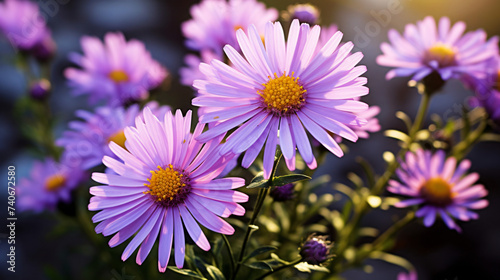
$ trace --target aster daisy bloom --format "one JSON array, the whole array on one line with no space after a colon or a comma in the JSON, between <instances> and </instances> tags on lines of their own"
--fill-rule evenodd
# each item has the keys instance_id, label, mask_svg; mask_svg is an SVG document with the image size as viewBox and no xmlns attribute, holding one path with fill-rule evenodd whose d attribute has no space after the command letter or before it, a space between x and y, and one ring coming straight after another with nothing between
<instances>
[{"instance_id":1,"label":"aster daisy bloom","mask_svg":"<svg viewBox=\"0 0 500 280\"><path fill-rule=\"evenodd\" d=\"M295 170L296 147L309 168L314 169L317 165L308 138L307 131L331 152L340 157L344 154L337 143L330 135L335 134L352 141L357 141L358 137L348 125L362 126L367 122L356 113L364 111L368 108L367 104L352 99L367 94L369 89L364 86L366 78L358 77L366 71L366 66L356 66L363 56L361 53L349 54L354 45L349 42L338 48L342 36L341 32L336 32L317 54L314 54L321 28L317 26L311 27L293 20L286 44L280 23L267 23L264 46L256 27L250 26L248 35L242 30L237 31L237 39L244 55L240 55L233 46L227 45L223 49L234 66L231 67L215 59L209 64L201 64L200 69L208 78L194 81L194 87L198 89L198 97L194 98L192 103L201 109L200 123L217 123L197 139L207 141L239 126L228 138L221 152L231 152L237 154L246 151L242 161L243 167L249 167L264 146L264 177L269 178L274 160L276 146L279 145L289 169Z\"/></svg>"},{"instance_id":2,"label":"aster daisy bloom","mask_svg":"<svg viewBox=\"0 0 500 280\"><path fill-rule=\"evenodd\" d=\"M134 125L136 117L142 116L142 112L137 104L135 104L126 109L122 107L99 107L93 112L78 110L75 115L84 121L73 121L69 123L70 130L65 131L62 137L56 141L56 145L63 147L65 149L62 157L76 166L80 166L84 169L89 169L101 164L103 156L116 157L109 148L109 143L114 142L120 146L125 148L125 136L124 131L125 127ZM161 106L156 102L152 101L144 105L155 113L157 117L162 119L166 112L171 110L168 106Z\"/></svg>"},{"instance_id":3,"label":"aster daisy bloom","mask_svg":"<svg viewBox=\"0 0 500 280\"><path fill-rule=\"evenodd\" d=\"M265 24L269 21L273 21L278 18L278 14L277 10L273 8L267 9L264 4L255 0L203 0L200 4L192 6L190 11L192 19L183 23L182 28L183 34L187 39L186 46L194 50L208 50L213 52L219 56L222 56L222 49L224 45L229 44L238 49L236 40L235 31L241 29L247 30L249 24L254 24L260 32L259 34L263 34Z\"/></svg>"},{"instance_id":4,"label":"aster daisy bloom","mask_svg":"<svg viewBox=\"0 0 500 280\"><path fill-rule=\"evenodd\" d=\"M454 229L460 232L460 227L455 223L454 218L464 221L478 218L478 214L469 210L485 208L488 204L488 200L481 199L487 195L487 191L482 184L474 184L480 176L476 173L472 173L464 176L470 166L470 161L464 160L457 166L457 162L454 157L450 157L446 160L444 151L440 150L433 154L429 151L418 149L416 153L410 152L406 154L405 161L396 172L401 182L393 180L389 181L388 191L394 193L412 197L411 199L401 201L394 206L399 207L406 207L414 205L420 205L420 209L416 213L416 217L423 217L424 225L428 227L434 223L437 215L439 215L450 229Z\"/></svg>"},{"instance_id":5,"label":"aster daisy bloom","mask_svg":"<svg viewBox=\"0 0 500 280\"><path fill-rule=\"evenodd\" d=\"M94 103L102 99L106 100L109 106L118 106L146 99L149 95L148 91L160 85L168 74L167 70L152 58L142 42L135 40L126 41L122 33L107 33L104 38L104 45L98 38L85 36L80 39L84 55L76 53L70 54L70 60L83 69L69 68L65 70L64 74L73 90L74 95L89 94L89 102Z\"/></svg>"},{"instance_id":6,"label":"aster daisy bloom","mask_svg":"<svg viewBox=\"0 0 500 280\"><path fill-rule=\"evenodd\" d=\"M35 162L30 174L29 178L25 178L21 179L17 189L19 197L19 209L22 211L30 211L40 212L46 210L54 210L57 205L60 201L67 202L71 199L71 191L77 187L82 181L86 177L84 172L77 168L69 167L65 162L59 163L50 158L46 158L43 162L39 161Z\"/></svg>"},{"instance_id":7,"label":"aster daisy bloom","mask_svg":"<svg viewBox=\"0 0 500 280\"><path fill-rule=\"evenodd\" d=\"M484 62L498 54L498 37L494 37L487 41L487 35L483 30L479 30L463 33L466 27L465 22L458 22L450 27L450 20L446 17L440 18L438 26L432 17L427 17L416 24L407 24L403 37L395 30L391 29L388 34L391 44L381 43L381 49L384 54L377 57L377 63L383 66L397 67L387 73L386 78L391 79L397 76L412 76L413 80L418 81L433 72L437 72L444 81L452 78L459 78L465 73L476 71L483 66Z\"/></svg>"},{"instance_id":8,"label":"aster daisy bloom","mask_svg":"<svg viewBox=\"0 0 500 280\"><path fill-rule=\"evenodd\" d=\"M484 108L488 114L490 119L500 126L500 58L497 58L487 63L486 71L477 75L471 75L463 78L463 82L475 92L475 96L468 101L473 107L480 106Z\"/></svg>"},{"instance_id":9,"label":"aster daisy bloom","mask_svg":"<svg viewBox=\"0 0 500 280\"><path fill-rule=\"evenodd\" d=\"M7 0L0 4L0 32L4 34L14 47L20 50L32 52L36 57L45 58L52 55L55 49L55 45L51 37L50 31L47 27L44 18L39 11L38 5L34 2L21 0Z\"/></svg>"},{"instance_id":10,"label":"aster daisy bloom","mask_svg":"<svg viewBox=\"0 0 500 280\"><path fill-rule=\"evenodd\" d=\"M105 185L90 188L91 198L88 208L92 211L103 210L93 216L93 222L100 222L96 227L96 232L107 236L115 234L109 241L109 246L114 247L134 236L122 254L122 260L127 260L140 245L135 262L142 264L156 241L159 237L158 267L161 272L165 271L169 260L172 244L175 249L175 264L182 269L185 253L185 243L184 228L198 246L205 251L210 249L210 245L198 223L210 230L224 234L233 234L234 228L219 217L227 217L232 214L237 215L244 215L245 209L237 203L247 201L248 195L232 190L245 184L244 179L238 178L215 179L224 169L230 158L219 154L221 136L204 144L194 140L203 131L204 125L198 124L193 134L190 133L191 111L184 118L178 110L174 117L171 112L167 112L162 121L158 120L150 110L146 107L143 118L137 117L135 127L126 127L125 132L126 138L125 149L111 141L110 148L120 161L106 155L103 159L103 163L117 174L93 173L92 179Z\"/></svg>"},{"instance_id":11,"label":"aster daisy bloom","mask_svg":"<svg viewBox=\"0 0 500 280\"><path fill-rule=\"evenodd\" d=\"M371 106L366 110L364 111L359 113L358 116L359 116L367 121L364 125L356 126L358 125L347 125L359 136L357 137L365 139L369 138L369 136L368 132L373 133L380 131L381 127L377 118L376 117L380 112L380 107L376 106Z\"/></svg>"},{"instance_id":12,"label":"aster daisy bloom","mask_svg":"<svg viewBox=\"0 0 500 280\"><path fill-rule=\"evenodd\" d=\"M209 63L213 59L223 60L222 56L215 53L209 50L202 50L199 56L192 54L186 55L184 61L187 66L180 69L179 71L181 84L192 87L194 80L205 78L203 74L199 69L200 63Z\"/></svg>"}]
</instances>

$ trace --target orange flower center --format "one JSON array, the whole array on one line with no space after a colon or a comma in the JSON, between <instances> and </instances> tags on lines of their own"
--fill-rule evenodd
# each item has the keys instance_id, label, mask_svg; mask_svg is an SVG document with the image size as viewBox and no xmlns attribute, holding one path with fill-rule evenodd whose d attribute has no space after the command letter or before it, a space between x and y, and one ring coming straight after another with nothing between
<instances>
[{"instance_id":1,"label":"orange flower center","mask_svg":"<svg viewBox=\"0 0 500 280\"><path fill-rule=\"evenodd\" d=\"M50 176L46 179L45 184L45 188L46 190L51 192L56 191L62 187L63 187L66 182L66 178L62 175L60 174L57 174Z\"/></svg>"},{"instance_id":2,"label":"orange flower center","mask_svg":"<svg viewBox=\"0 0 500 280\"><path fill-rule=\"evenodd\" d=\"M186 182L187 178L180 172L175 170L171 164L170 164L164 169L158 165L158 170L150 171L152 175L150 179L148 179L149 184L145 184L150 190L143 193L148 194L154 196L156 202L168 202L173 200L177 196L182 194L183 190L186 186Z\"/></svg>"},{"instance_id":3,"label":"orange flower center","mask_svg":"<svg viewBox=\"0 0 500 280\"><path fill-rule=\"evenodd\" d=\"M108 138L108 143L110 142L114 142L123 148L126 149L125 144L126 138L123 130L121 130L112 135Z\"/></svg>"},{"instance_id":4,"label":"orange flower center","mask_svg":"<svg viewBox=\"0 0 500 280\"><path fill-rule=\"evenodd\" d=\"M129 77L127 73L122 70L112 70L108 75L109 78L116 83L120 83L129 81Z\"/></svg>"},{"instance_id":5,"label":"orange flower center","mask_svg":"<svg viewBox=\"0 0 500 280\"><path fill-rule=\"evenodd\" d=\"M443 179L439 177L435 177L428 180L422 185L420 192L423 197L432 204L441 206L450 204L455 194L451 191L452 187L448 182Z\"/></svg>"},{"instance_id":6,"label":"orange flower center","mask_svg":"<svg viewBox=\"0 0 500 280\"><path fill-rule=\"evenodd\" d=\"M299 82L299 77L294 77L294 72L289 76L285 73L279 78L275 72L273 77L269 76L269 81L263 85L264 89L258 91L259 95L261 95L265 104L266 104L268 109L277 113L284 113L295 110L301 107L305 101L305 97L306 91Z\"/></svg>"},{"instance_id":7,"label":"orange flower center","mask_svg":"<svg viewBox=\"0 0 500 280\"><path fill-rule=\"evenodd\" d=\"M435 45L428 49L425 55L425 61L428 62L432 61L436 61L438 62L440 67L445 67L450 66L455 64L456 54L456 50L453 48L447 45L440 43L436 43Z\"/></svg>"}]
</instances>

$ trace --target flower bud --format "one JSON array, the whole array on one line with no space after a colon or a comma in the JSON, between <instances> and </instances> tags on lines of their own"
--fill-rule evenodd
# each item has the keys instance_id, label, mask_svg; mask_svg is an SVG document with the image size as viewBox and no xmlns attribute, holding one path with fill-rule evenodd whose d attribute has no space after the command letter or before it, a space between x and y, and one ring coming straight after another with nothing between
<instances>
[{"instance_id":1,"label":"flower bud","mask_svg":"<svg viewBox=\"0 0 500 280\"><path fill-rule=\"evenodd\" d=\"M290 5L282 14L283 19L288 22L292 22L294 19L298 19L300 23L306 23L310 25L315 25L319 23L319 19L320 13L318 9L314 6L310 4L298 4L294 5Z\"/></svg>"},{"instance_id":2,"label":"flower bud","mask_svg":"<svg viewBox=\"0 0 500 280\"><path fill-rule=\"evenodd\" d=\"M40 79L31 85L29 92L31 97L38 100L42 100L46 98L50 92L51 88L51 85L49 81L45 79Z\"/></svg>"},{"instance_id":3,"label":"flower bud","mask_svg":"<svg viewBox=\"0 0 500 280\"><path fill-rule=\"evenodd\" d=\"M314 265L319 265L323 263L333 256L330 254L331 242L327 240L328 236L323 236L312 234L307 239L304 243L300 250L300 254L305 262Z\"/></svg>"}]
</instances>

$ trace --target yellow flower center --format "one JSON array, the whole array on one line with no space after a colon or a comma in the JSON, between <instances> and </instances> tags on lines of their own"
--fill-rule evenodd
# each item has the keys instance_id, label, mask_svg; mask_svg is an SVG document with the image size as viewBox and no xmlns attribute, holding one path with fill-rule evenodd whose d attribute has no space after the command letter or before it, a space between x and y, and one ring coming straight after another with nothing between
<instances>
[{"instance_id":1,"label":"yellow flower center","mask_svg":"<svg viewBox=\"0 0 500 280\"><path fill-rule=\"evenodd\" d=\"M448 182L443 179L439 177L435 177L430 179L425 182L421 188L420 192L423 197L432 204L437 205L447 205L452 202L452 198L456 195L451 191L452 187Z\"/></svg>"},{"instance_id":2,"label":"yellow flower center","mask_svg":"<svg viewBox=\"0 0 500 280\"><path fill-rule=\"evenodd\" d=\"M261 95L265 104L266 104L268 109L280 114L295 110L301 107L305 101L305 97L306 91L299 82L299 77L294 77L294 72L291 73L293 74L289 76L285 73L279 78L275 72L273 77L269 76L269 81L263 85L264 89L258 91L259 95Z\"/></svg>"},{"instance_id":3,"label":"yellow flower center","mask_svg":"<svg viewBox=\"0 0 500 280\"><path fill-rule=\"evenodd\" d=\"M129 77L127 73L122 70L112 70L108 75L109 78L113 81L117 83L120 83L129 81Z\"/></svg>"},{"instance_id":4,"label":"yellow flower center","mask_svg":"<svg viewBox=\"0 0 500 280\"><path fill-rule=\"evenodd\" d=\"M59 174L55 174L55 175L50 176L46 179L45 184L45 189L48 191L52 192L57 190L61 188L66 183L66 179L63 175Z\"/></svg>"},{"instance_id":5,"label":"yellow flower center","mask_svg":"<svg viewBox=\"0 0 500 280\"><path fill-rule=\"evenodd\" d=\"M189 190L189 186L185 185L188 180L185 175L178 171L170 164L164 169L160 166L158 166L158 170L150 171L152 175L150 179L148 179L149 184L145 184L150 190L143 193L152 195L156 201L167 205L172 203L179 202L184 199L186 195Z\"/></svg>"},{"instance_id":6,"label":"yellow flower center","mask_svg":"<svg viewBox=\"0 0 500 280\"><path fill-rule=\"evenodd\" d=\"M123 130L121 130L112 135L108 138L108 143L110 142L114 142L123 148L126 149L125 144L126 138Z\"/></svg>"},{"instance_id":7,"label":"yellow flower center","mask_svg":"<svg viewBox=\"0 0 500 280\"><path fill-rule=\"evenodd\" d=\"M243 29L244 31L244 27L241 25L235 25L234 27L234 31L236 31L240 29Z\"/></svg>"},{"instance_id":8,"label":"yellow flower center","mask_svg":"<svg viewBox=\"0 0 500 280\"><path fill-rule=\"evenodd\" d=\"M455 64L456 53L455 49L447 45L440 43L435 44L435 45L428 49L425 55L425 61L428 62L432 61L436 61L438 62L440 67L446 67Z\"/></svg>"}]
</instances>

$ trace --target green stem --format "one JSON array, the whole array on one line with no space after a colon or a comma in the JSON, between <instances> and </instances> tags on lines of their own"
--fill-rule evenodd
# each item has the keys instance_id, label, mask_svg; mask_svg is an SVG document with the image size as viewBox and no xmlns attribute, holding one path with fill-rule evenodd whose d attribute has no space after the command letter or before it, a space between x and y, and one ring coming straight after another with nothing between
<instances>
[{"instance_id":1,"label":"green stem","mask_svg":"<svg viewBox=\"0 0 500 280\"><path fill-rule=\"evenodd\" d=\"M400 151L397 158L390 162L385 172L376 182L369 195L379 195L383 190L399 166L398 158L403 157L409 149L410 145L416 140L416 133L420 130L428 109L430 101L431 93L423 93L415 120L409 132L409 140ZM340 234L338 245L336 252L337 257L332 264L336 267L334 268L340 269L340 263L343 258L342 257L345 251L351 243L355 236L353 233L358 226L362 218L370 208L366 200L367 196L362 197L361 202L355 206L353 216L349 223L345 227Z\"/></svg>"},{"instance_id":2,"label":"green stem","mask_svg":"<svg viewBox=\"0 0 500 280\"><path fill-rule=\"evenodd\" d=\"M463 158L464 158L472 146L478 142L480 138L483 134L487 126L487 119L483 118L480 123L478 127L473 132L468 134L467 137L460 142L454 147L453 148L451 154L459 161Z\"/></svg>"},{"instance_id":3,"label":"green stem","mask_svg":"<svg viewBox=\"0 0 500 280\"><path fill-rule=\"evenodd\" d=\"M380 246L382 246L388 239L392 237L415 218L415 213L411 210L406 216L394 224L389 228L382 234L372 243L373 251L378 250L380 250Z\"/></svg>"},{"instance_id":4,"label":"green stem","mask_svg":"<svg viewBox=\"0 0 500 280\"><path fill-rule=\"evenodd\" d=\"M299 263L304 259L302 258L300 258L296 260L284 265L274 269L273 270L266 273L258 278L256 279L259 280L264 279L269 276L277 272L286 268L291 267Z\"/></svg>"},{"instance_id":5,"label":"green stem","mask_svg":"<svg viewBox=\"0 0 500 280\"><path fill-rule=\"evenodd\" d=\"M241 249L236 266L233 272L231 279L234 280L241 266L241 262L243 259L245 254L245 250L251 234L254 225L266 197L269 192L269 188L273 186L273 181L276 170L282 155L280 151L275 159L269 182L270 187L264 188L260 188L258 196L255 206L254 211L247 227Z\"/></svg>"},{"instance_id":6,"label":"green stem","mask_svg":"<svg viewBox=\"0 0 500 280\"><path fill-rule=\"evenodd\" d=\"M228 252L230 256L230 272L231 276L233 274L233 270L235 266L235 263L233 251L231 246L226 236L227 235L221 234L223 240L227 248Z\"/></svg>"}]
</instances>

